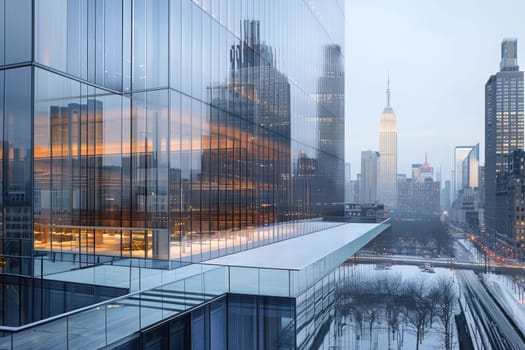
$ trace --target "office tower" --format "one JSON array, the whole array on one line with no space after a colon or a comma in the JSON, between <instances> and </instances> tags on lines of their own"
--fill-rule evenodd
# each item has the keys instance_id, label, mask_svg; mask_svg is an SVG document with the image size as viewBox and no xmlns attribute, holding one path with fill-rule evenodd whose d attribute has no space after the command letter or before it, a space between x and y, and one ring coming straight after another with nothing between
<instances>
[{"instance_id":1,"label":"office tower","mask_svg":"<svg viewBox=\"0 0 525 350\"><path fill-rule=\"evenodd\" d=\"M379 151L380 155L379 166L378 191L379 201L389 208L396 207L397 195L397 127L396 117L390 103L391 101L390 80L388 78L387 92L387 103L381 115L379 130Z\"/></svg>"},{"instance_id":2,"label":"office tower","mask_svg":"<svg viewBox=\"0 0 525 350\"><path fill-rule=\"evenodd\" d=\"M433 180L434 172L433 167L430 166L428 162L427 154L425 154L425 161L423 164L419 163L415 164L412 164L412 178L415 180L413 181L422 182L426 180L429 179Z\"/></svg>"},{"instance_id":3,"label":"office tower","mask_svg":"<svg viewBox=\"0 0 525 350\"><path fill-rule=\"evenodd\" d=\"M451 191L451 182L450 180L446 180L444 186L442 190L443 191L442 200L442 204L445 210L449 210L451 203L451 195L450 197Z\"/></svg>"},{"instance_id":4,"label":"office tower","mask_svg":"<svg viewBox=\"0 0 525 350\"><path fill-rule=\"evenodd\" d=\"M361 177L361 173L359 173L356 175L355 188L354 186L355 193L356 203L362 203L361 198L361 182L362 184Z\"/></svg>"},{"instance_id":5,"label":"office tower","mask_svg":"<svg viewBox=\"0 0 525 350\"><path fill-rule=\"evenodd\" d=\"M351 178L351 164L349 163L345 163L345 190L344 201L345 203L349 202L353 202L354 201L350 199L353 198L351 184L352 183Z\"/></svg>"},{"instance_id":6,"label":"office tower","mask_svg":"<svg viewBox=\"0 0 525 350\"><path fill-rule=\"evenodd\" d=\"M523 73L519 69L517 61L517 39L504 39L501 45L501 52L500 71L490 77L485 86L485 219L485 225L490 229L496 229L496 180L499 173L506 173L508 164L508 156L514 150L524 148L524 136Z\"/></svg>"},{"instance_id":7,"label":"office tower","mask_svg":"<svg viewBox=\"0 0 525 350\"><path fill-rule=\"evenodd\" d=\"M455 173L461 175L461 180L459 183L455 199L450 210L451 217L453 220L476 228L483 224L483 207L482 190L480 189L479 158L479 143L474 146L465 146L456 148L458 157L457 159L464 158L461 162L461 167L457 168ZM465 150L469 153L464 154Z\"/></svg>"},{"instance_id":8,"label":"office tower","mask_svg":"<svg viewBox=\"0 0 525 350\"><path fill-rule=\"evenodd\" d=\"M478 188L479 184L479 143L472 147L470 151L467 155L462 161L461 172L462 177L461 186L460 190L466 188Z\"/></svg>"},{"instance_id":9,"label":"office tower","mask_svg":"<svg viewBox=\"0 0 525 350\"><path fill-rule=\"evenodd\" d=\"M369 151L361 151L361 168L360 191L360 202L363 204L367 204L376 203L378 200L377 196L378 180L378 169L380 156L379 152L373 151L367 150Z\"/></svg>"},{"instance_id":10,"label":"office tower","mask_svg":"<svg viewBox=\"0 0 525 350\"><path fill-rule=\"evenodd\" d=\"M3 0L0 13L2 33L0 64L1 187L0 208L0 349L25 348L174 348L307 349L324 336L322 324L332 321L337 267L390 224L348 226L340 221L320 220L321 215L301 199L314 197L325 212L331 212L338 204L330 192L294 179L315 176L323 153L331 169L323 174L327 184L343 184L344 163L342 129L343 74L344 9L337 0L323 1L323 9L331 13L329 23L307 2L276 3L224 3L183 0L69 1L41 0ZM322 118L337 120L333 136L316 122ZM282 260L293 250L309 252L290 264ZM303 37L309 37L308 56L299 51ZM330 147L318 145L320 136L331 141ZM320 71L323 78L302 74ZM324 304L315 314L305 311ZM21 333L8 327L28 327ZM295 247L311 244L306 250Z\"/></svg>"},{"instance_id":11,"label":"office tower","mask_svg":"<svg viewBox=\"0 0 525 350\"><path fill-rule=\"evenodd\" d=\"M496 230L501 233L510 246L514 248L518 258L522 258L525 245L525 205L523 204L525 199L525 191L523 184L525 181L525 151L521 150L513 150L508 157L507 172L498 174L496 186L497 190L496 195Z\"/></svg>"},{"instance_id":12,"label":"office tower","mask_svg":"<svg viewBox=\"0 0 525 350\"><path fill-rule=\"evenodd\" d=\"M434 181L430 178L427 178L422 181L418 181L412 177L399 182L398 187L398 214L403 217L409 218L422 217L438 216L441 214L440 207L440 182Z\"/></svg>"},{"instance_id":13,"label":"office tower","mask_svg":"<svg viewBox=\"0 0 525 350\"><path fill-rule=\"evenodd\" d=\"M412 178L406 178L406 176L398 176L398 213L403 217L407 217L411 218L415 217L436 216L440 216L440 181L433 181L433 168L428 162L427 156L425 153L425 162L422 164L412 164Z\"/></svg>"},{"instance_id":14,"label":"office tower","mask_svg":"<svg viewBox=\"0 0 525 350\"><path fill-rule=\"evenodd\" d=\"M463 162L475 146L456 146L454 152L454 193L453 200L457 197L458 192L464 187L463 182Z\"/></svg>"}]
</instances>

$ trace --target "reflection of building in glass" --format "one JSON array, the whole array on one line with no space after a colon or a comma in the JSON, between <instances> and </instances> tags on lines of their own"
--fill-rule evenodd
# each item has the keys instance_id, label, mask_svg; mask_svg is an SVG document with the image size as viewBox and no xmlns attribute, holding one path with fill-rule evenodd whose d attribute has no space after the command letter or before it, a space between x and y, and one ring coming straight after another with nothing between
<instances>
[{"instance_id":1,"label":"reflection of building in glass","mask_svg":"<svg viewBox=\"0 0 525 350\"><path fill-rule=\"evenodd\" d=\"M395 208L397 204L397 124L395 114L390 104L391 97L390 92L390 82L388 79L387 96L387 104L381 115L379 130L379 151L380 155L379 164L378 189L378 200L389 208Z\"/></svg>"},{"instance_id":2,"label":"reflection of building in glass","mask_svg":"<svg viewBox=\"0 0 525 350\"><path fill-rule=\"evenodd\" d=\"M501 45L501 54L500 71L490 77L485 86L485 209L485 225L490 229L496 229L496 180L499 173L506 173L508 164L507 159L509 154L516 149L524 149L524 117L523 72L519 70L517 62L517 39L505 39Z\"/></svg>"},{"instance_id":3,"label":"reflection of building in glass","mask_svg":"<svg viewBox=\"0 0 525 350\"><path fill-rule=\"evenodd\" d=\"M295 171L295 177L293 183L293 189L295 196L296 205L300 212L307 213L310 215L316 215L319 211L319 202L322 195L320 192L319 183L319 164L318 160L314 158L310 158L305 154L301 152L297 162L297 168Z\"/></svg>"},{"instance_id":4,"label":"reflection of building in glass","mask_svg":"<svg viewBox=\"0 0 525 350\"><path fill-rule=\"evenodd\" d=\"M230 50L230 82L226 85L219 85L211 88L210 129L209 135L203 136L203 144L208 144L209 149L202 153L202 180L210 182L209 195L203 194L208 201L202 203L202 210L209 208L212 219L212 230L223 229L242 229L248 226L285 220L291 204L289 199L291 174L290 113L290 86L286 77L273 66L272 48L259 42L259 21L243 21L244 37L238 45L233 45Z\"/></svg>"},{"instance_id":5,"label":"reflection of building in glass","mask_svg":"<svg viewBox=\"0 0 525 350\"><path fill-rule=\"evenodd\" d=\"M325 47L323 73L318 80L318 94L319 102L318 107L319 149L318 156L320 173L319 186L324 198L324 206L321 210L326 213L333 215L339 212L339 216L343 214L344 189L344 68L341 46L335 45ZM333 207L334 203L339 207Z\"/></svg>"},{"instance_id":6,"label":"reflection of building in glass","mask_svg":"<svg viewBox=\"0 0 525 350\"><path fill-rule=\"evenodd\" d=\"M390 225L360 225L320 219L321 206L324 214L343 200L343 76L344 10L340 1L326 0L318 13L310 2L263 2L209 6L209 2L182 0L79 1L21 0L6 1L0 12L4 37L0 59L0 178L0 348L115 348L235 348L248 349L329 347L337 267ZM309 312L322 301L322 312ZM274 47L259 42L263 35ZM3 328L25 324L26 329ZM300 38L310 38L305 49ZM323 77L311 76L311 72L323 72ZM316 127L305 130L314 118Z\"/></svg>"}]
</instances>

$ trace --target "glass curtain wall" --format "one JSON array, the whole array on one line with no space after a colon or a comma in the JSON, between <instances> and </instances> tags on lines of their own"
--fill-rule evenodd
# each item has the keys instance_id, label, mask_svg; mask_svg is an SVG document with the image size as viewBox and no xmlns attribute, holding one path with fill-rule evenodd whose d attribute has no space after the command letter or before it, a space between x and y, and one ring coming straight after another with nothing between
<instances>
[{"instance_id":1,"label":"glass curtain wall","mask_svg":"<svg viewBox=\"0 0 525 350\"><path fill-rule=\"evenodd\" d=\"M0 53L3 151L2 156L2 258L32 256L31 247L74 262L75 267L96 262L95 256L168 260L183 263L199 261L316 230L332 224L315 221L342 202L338 195L343 168L344 143L338 132L344 130L343 87L344 1L324 1L236 0L220 1L198 0L38 0L1 0ZM9 270L31 275L31 268L11 259ZM325 139L336 140L323 147Z\"/></svg>"}]
</instances>

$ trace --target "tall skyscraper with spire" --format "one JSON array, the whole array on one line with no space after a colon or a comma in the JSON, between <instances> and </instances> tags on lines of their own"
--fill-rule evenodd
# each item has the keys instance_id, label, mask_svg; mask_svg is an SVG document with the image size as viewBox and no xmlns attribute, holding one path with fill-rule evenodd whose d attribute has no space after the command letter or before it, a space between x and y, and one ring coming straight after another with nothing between
<instances>
[{"instance_id":1,"label":"tall skyscraper with spire","mask_svg":"<svg viewBox=\"0 0 525 350\"><path fill-rule=\"evenodd\" d=\"M505 233L497 227L496 184L498 176L502 176L508 171L508 158L513 150L524 148L524 77L523 72L519 70L517 59L517 39L504 39L501 45L501 52L500 71L490 77L485 86L485 217L485 224L488 229L496 229L501 233Z\"/></svg>"},{"instance_id":2,"label":"tall skyscraper with spire","mask_svg":"<svg viewBox=\"0 0 525 350\"><path fill-rule=\"evenodd\" d=\"M386 92L387 96L387 104L381 115L379 130L379 151L380 155L379 164L378 193L379 201L383 203L389 208L393 208L397 207L397 126L396 117L391 105L390 79L388 78L387 88Z\"/></svg>"}]
</instances>

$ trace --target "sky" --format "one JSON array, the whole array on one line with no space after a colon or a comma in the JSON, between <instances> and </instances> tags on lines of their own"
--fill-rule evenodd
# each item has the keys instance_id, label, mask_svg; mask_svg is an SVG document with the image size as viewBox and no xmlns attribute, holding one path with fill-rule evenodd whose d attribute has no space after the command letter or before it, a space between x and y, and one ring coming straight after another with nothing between
<instances>
[{"instance_id":1,"label":"sky","mask_svg":"<svg viewBox=\"0 0 525 350\"><path fill-rule=\"evenodd\" d=\"M525 0L346 0L345 75L346 161L351 163L351 175L353 180L360 171L360 151L365 150L379 150L378 130L380 115L386 103L386 86L389 73L392 96L392 106L396 114L398 129L398 173L411 174L411 163L423 163L426 151L430 165L441 170L442 182L451 178L450 173L453 168L454 147L460 145L474 145L479 142L481 163L484 164L484 86L490 76L499 70L501 40L505 38L518 38L518 62L521 71L525 65Z\"/></svg>"}]
</instances>

